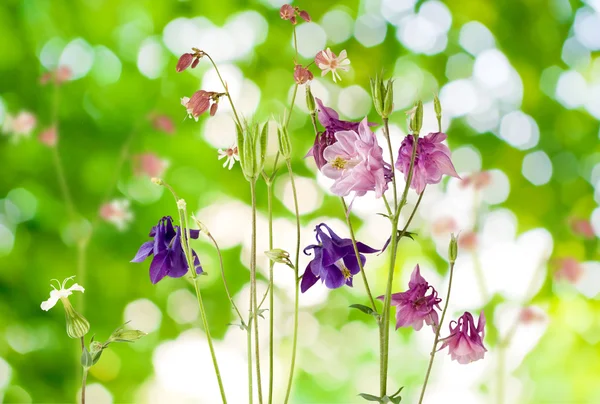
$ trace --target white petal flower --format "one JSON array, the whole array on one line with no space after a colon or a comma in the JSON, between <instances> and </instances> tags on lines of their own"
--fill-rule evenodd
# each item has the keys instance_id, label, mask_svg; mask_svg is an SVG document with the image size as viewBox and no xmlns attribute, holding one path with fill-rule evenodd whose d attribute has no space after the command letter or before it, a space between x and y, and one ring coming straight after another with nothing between
<instances>
[{"instance_id":1,"label":"white petal flower","mask_svg":"<svg viewBox=\"0 0 600 404\"><path fill-rule=\"evenodd\" d=\"M65 289L66 283L70 280L74 278L74 276L68 278L64 280L62 284L57 280L56 281L60 289L56 289L53 285L51 285L53 289L50 293L50 298L47 300L41 303L41 309L45 311L49 310L56 305L59 299L63 298L67 298L68 296L72 295L73 291L78 291L83 293L85 289L79 284L75 283L67 289Z\"/></svg>"},{"instance_id":2,"label":"white petal flower","mask_svg":"<svg viewBox=\"0 0 600 404\"><path fill-rule=\"evenodd\" d=\"M226 158L226 160L223 165L223 167L227 167L230 171L231 170L235 163L235 161L239 161L238 149L234 146L231 147L225 150L221 149L218 150L219 155L218 159L220 160L224 158Z\"/></svg>"}]
</instances>

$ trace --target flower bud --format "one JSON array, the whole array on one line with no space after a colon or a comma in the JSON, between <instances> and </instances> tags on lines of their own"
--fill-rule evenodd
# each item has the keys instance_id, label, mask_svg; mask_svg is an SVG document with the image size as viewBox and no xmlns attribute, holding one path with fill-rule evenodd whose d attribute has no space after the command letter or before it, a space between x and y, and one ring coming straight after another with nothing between
<instances>
[{"instance_id":1,"label":"flower bud","mask_svg":"<svg viewBox=\"0 0 600 404\"><path fill-rule=\"evenodd\" d=\"M412 132L412 133L417 135L419 134L422 127L423 117L423 106L422 101L419 100L415 106L414 111L412 114L410 124L410 128Z\"/></svg>"},{"instance_id":2,"label":"flower bud","mask_svg":"<svg viewBox=\"0 0 600 404\"><path fill-rule=\"evenodd\" d=\"M389 79L385 88L385 93L383 102L383 106L382 117L387 118L390 116L393 111L393 80Z\"/></svg>"},{"instance_id":3,"label":"flower bud","mask_svg":"<svg viewBox=\"0 0 600 404\"><path fill-rule=\"evenodd\" d=\"M66 327L67 334L71 338L77 339L82 337L86 335L90 329L90 325L87 319L82 315L75 310L66 297L62 297L61 300L64 306L65 311Z\"/></svg>"},{"instance_id":4,"label":"flower bud","mask_svg":"<svg viewBox=\"0 0 600 404\"><path fill-rule=\"evenodd\" d=\"M312 94L310 87L310 85L306 85L306 102L308 110L311 115L316 113L316 107L315 100Z\"/></svg>"},{"instance_id":5,"label":"flower bud","mask_svg":"<svg viewBox=\"0 0 600 404\"><path fill-rule=\"evenodd\" d=\"M148 334L144 332L139 330L127 330L120 328L113 333L110 338L108 342L133 342L138 340L147 335Z\"/></svg>"},{"instance_id":6,"label":"flower bud","mask_svg":"<svg viewBox=\"0 0 600 404\"><path fill-rule=\"evenodd\" d=\"M184 199L180 199L177 201L177 205L178 209L182 210L186 209L186 201Z\"/></svg>"},{"instance_id":7,"label":"flower bud","mask_svg":"<svg viewBox=\"0 0 600 404\"><path fill-rule=\"evenodd\" d=\"M199 57L196 57L192 63L191 66L192 69L196 67L197 67L198 64L200 59Z\"/></svg>"},{"instance_id":8,"label":"flower bud","mask_svg":"<svg viewBox=\"0 0 600 404\"><path fill-rule=\"evenodd\" d=\"M264 166L268 134L268 122L260 129L260 125L245 122L243 128L238 128L238 149L242 171L247 180L252 181L256 179L260 174Z\"/></svg>"},{"instance_id":9,"label":"flower bud","mask_svg":"<svg viewBox=\"0 0 600 404\"><path fill-rule=\"evenodd\" d=\"M437 95L434 95L434 110L438 119L440 119L442 115L442 109L440 101Z\"/></svg>"},{"instance_id":10,"label":"flower bud","mask_svg":"<svg viewBox=\"0 0 600 404\"><path fill-rule=\"evenodd\" d=\"M82 353L81 357L80 362L83 368L88 369L94 364L92 355L91 354L87 349L88 348L84 347Z\"/></svg>"},{"instance_id":11,"label":"flower bud","mask_svg":"<svg viewBox=\"0 0 600 404\"><path fill-rule=\"evenodd\" d=\"M192 63L194 60L194 55L190 53L184 53L179 59L176 67L176 71L178 72L182 72L188 68Z\"/></svg>"},{"instance_id":12,"label":"flower bud","mask_svg":"<svg viewBox=\"0 0 600 404\"><path fill-rule=\"evenodd\" d=\"M99 360L103 351L106 347L107 345L103 344L100 342L96 341L92 341L90 345L90 354L92 358L92 365L95 365Z\"/></svg>"},{"instance_id":13,"label":"flower bud","mask_svg":"<svg viewBox=\"0 0 600 404\"><path fill-rule=\"evenodd\" d=\"M282 156L285 160L289 160L291 157L292 148L288 130L285 125L279 125L278 130L278 135L279 151Z\"/></svg>"},{"instance_id":14,"label":"flower bud","mask_svg":"<svg viewBox=\"0 0 600 404\"><path fill-rule=\"evenodd\" d=\"M291 25L295 25L297 24L297 20L296 16L293 16L290 18L290 22L293 24Z\"/></svg>"},{"instance_id":15,"label":"flower bud","mask_svg":"<svg viewBox=\"0 0 600 404\"><path fill-rule=\"evenodd\" d=\"M265 251L265 255L272 261L276 263L281 263L293 268L293 265L290 260L290 256L288 252L284 250L277 248L267 251Z\"/></svg>"},{"instance_id":16,"label":"flower bud","mask_svg":"<svg viewBox=\"0 0 600 404\"><path fill-rule=\"evenodd\" d=\"M457 256L458 248L458 237L453 233L451 233L451 237L448 250L449 263L454 264L456 260Z\"/></svg>"},{"instance_id":17,"label":"flower bud","mask_svg":"<svg viewBox=\"0 0 600 404\"><path fill-rule=\"evenodd\" d=\"M216 102L212 104L210 108L210 116L214 116L216 113L218 109L218 103Z\"/></svg>"},{"instance_id":18,"label":"flower bud","mask_svg":"<svg viewBox=\"0 0 600 404\"><path fill-rule=\"evenodd\" d=\"M192 218L195 222L201 232L207 235L210 235L210 233L208 229L205 224L198 219L193 215L192 214Z\"/></svg>"},{"instance_id":19,"label":"flower bud","mask_svg":"<svg viewBox=\"0 0 600 404\"><path fill-rule=\"evenodd\" d=\"M371 92L374 105L376 112L381 116L383 116L383 100L381 79L378 74L375 77L370 79Z\"/></svg>"},{"instance_id":20,"label":"flower bud","mask_svg":"<svg viewBox=\"0 0 600 404\"><path fill-rule=\"evenodd\" d=\"M306 22L310 22L311 20L311 18L307 11L303 10L302 9L299 13L299 16Z\"/></svg>"},{"instance_id":21,"label":"flower bud","mask_svg":"<svg viewBox=\"0 0 600 404\"><path fill-rule=\"evenodd\" d=\"M161 186L164 185L164 181L161 179L156 177L152 177L151 180L154 184Z\"/></svg>"}]
</instances>

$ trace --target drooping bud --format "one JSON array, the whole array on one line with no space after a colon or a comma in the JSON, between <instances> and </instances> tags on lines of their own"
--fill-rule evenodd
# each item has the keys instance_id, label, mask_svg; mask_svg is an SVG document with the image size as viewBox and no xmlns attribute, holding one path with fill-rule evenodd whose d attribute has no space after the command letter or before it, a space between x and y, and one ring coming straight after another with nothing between
<instances>
[{"instance_id":1,"label":"drooping bud","mask_svg":"<svg viewBox=\"0 0 600 404\"><path fill-rule=\"evenodd\" d=\"M176 71L178 72L182 72L185 70L193 63L194 59L194 55L190 53L184 53L179 59L176 67Z\"/></svg>"},{"instance_id":2,"label":"drooping bud","mask_svg":"<svg viewBox=\"0 0 600 404\"><path fill-rule=\"evenodd\" d=\"M310 85L306 85L306 103L308 110L311 115L316 113L316 104L310 88Z\"/></svg>"},{"instance_id":3,"label":"drooping bud","mask_svg":"<svg viewBox=\"0 0 600 404\"><path fill-rule=\"evenodd\" d=\"M200 58L196 57L192 63L191 66L192 69L196 67L197 67L198 64L200 60Z\"/></svg>"},{"instance_id":4,"label":"drooping bud","mask_svg":"<svg viewBox=\"0 0 600 404\"><path fill-rule=\"evenodd\" d=\"M207 235L211 235L210 234L209 230L205 224L195 217L195 215L192 215L192 219L194 220L200 231L201 232Z\"/></svg>"},{"instance_id":5,"label":"drooping bud","mask_svg":"<svg viewBox=\"0 0 600 404\"><path fill-rule=\"evenodd\" d=\"M299 16L306 22L310 22L311 20L311 18L307 11L303 10L302 9L299 13Z\"/></svg>"},{"instance_id":6,"label":"drooping bud","mask_svg":"<svg viewBox=\"0 0 600 404\"><path fill-rule=\"evenodd\" d=\"M294 79L296 83L296 84L300 85L305 84L314 78L313 74L312 74L308 68L305 68L300 65L296 64L294 70Z\"/></svg>"},{"instance_id":7,"label":"drooping bud","mask_svg":"<svg viewBox=\"0 0 600 404\"><path fill-rule=\"evenodd\" d=\"M293 16L290 18L290 22L293 24L291 25L295 25L297 24L297 20L296 16Z\"/></svg>"},{"instance_id":8,"label":"drooping bud","mask_svg":"<svg viewBox=\"0 0 600 404\"><path fill-rule=\"evenodd\" d=\"M290 256L288 252L284 250L277 248L267 251L265 251L265 255L272 261L276 263L281 263L286 265L292 268L294 267L290 259Z\"/></svg>"},{"instance_id":9,"label":"drooping bud","mask_svg":"<svg viewBox=\"0 0 600 404\"><path fill-rule=\"evenodd\" d=\"M218 102L214 102L211 106L210 109L210 116L214 116L216 113L218 109Z\"/></svg>"},{"instance_id":10,"label":"drooping bud","mask_svg":"<svg viewBox=\"0 0 600 404\"><path fill-rule=\"evenodd\" d=\"M285 160L289 160L291 157L292 148L289 133L286 126L281 123L278 127L278 135L279 151L282 156Z\"/></svg>"},{"instance_id":11,"label":"drooping bud","mask_svg":"<svg viewBox=\"0 0 600 404\"><path fill-rule=\"evenodd\" d=\"M448 256L450 264L454 264L456 260L457 256L458 248L458 237L453 233L451 233L451 237L448 250Z\"/></svg>"},{"instance_id":12,"label":"drooping bud","mask_svg":"<svg viewBox=\"0 0 600 404\"><path fill-rule=\"evenodd\" d=\"M75 310L66 297L62 297L61 300L63 304L65 310L66 328L67 333L70 338L78 339L86 335L90 329L90 325L87 319L82 315Z\"/></svg>"},{"instance_id":13,"label":"drooping bud","mask_svg":"<svg viewBox=\"0 0 600 404\"><path fill-rule=\"evenodd\" d=\"M113 332L109 339L106 343L105 346L113 342L134 342L147 335L147 333L139 330L135 330L125 329L125 324Z\"/></svg>"}]
</instances>

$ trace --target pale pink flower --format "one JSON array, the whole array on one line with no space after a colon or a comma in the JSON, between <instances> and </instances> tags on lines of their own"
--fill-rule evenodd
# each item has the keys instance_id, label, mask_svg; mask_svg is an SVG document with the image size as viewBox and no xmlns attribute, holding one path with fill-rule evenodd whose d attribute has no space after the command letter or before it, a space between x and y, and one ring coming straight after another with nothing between
<instances>
[{"instance_id":1,"label":"pale pink flower","mask_svg":"<svg viewBox=\"0 0 600 404\"><path fill-rule=\"evenodd\" d=\"M156 154L152 153L145 153L132 156L133 164L133 171L136 176L142 176L144 175L152 178L155 177L162 177L169 164L167 160L160 159Z\"/></svg>"},{"instance_id":2,"label":"pale pink flower","mask_svg":"<svg viewBox=\"0 0 600 404\"><path fill-rule=\"evenodd\" d=\"M378 145L375 135L369 128L367 117L360 124L357 131L351 130L335 132L337 142L325 148L322 155L327 162L321 169L324 175L335 180L331 190L335 194L339 196L345 196L354 191L357 196L363 196L369 191L374 191L377 198L381 197L386 190L391 179L391 170L388 164L383 161L383 149Z\"/></svg>"},{"instance_id":3,"label":"pale pink flower","mask_svg":"<svg viewBox=\"0 0 600 404\"><path fill-rule=\"evenodd\" d=\"M124 231L133 219L133 214L130 209L130 201L126 199L116 199L104 204L100 208L100 217L107 222L112 224L120 231Z\"/></svg>"},{"instance_id":4,"label":"pale pink flower","mask_svg":"<svg viewBox=\"0 0 600 404\"><path fill-rule=\"evenodd\" d=\"M483 172L478 172L468 176L461 181L460 186L461 188L465 188L472 185L475 190L481 190L488 186L491 183L492 179L491 175L489 171L481 171Z\"/></svg>"},{"instance_id":5,"label":"pale pink flower","mask_svg":"<svg viewBox=\"0 0 600 404\"><path fill-rule=\"evenodd\" d=\"M153 113L149 117L151 120L153 127L157 130L162 131L168 134L173 134L175 130L175 127L170 117L166 115L158 115Z\"/></svg>"},{"instance_id":6,"label":"pale pink flower","mask_svg":"<svg viewBox=\"0 0 600 404\"><path fill-rule=\"evenodd\" d=\"M545 320L546 318L542 311L539 309L530 306L522 309L519 315L519 321L525 324L529 324L541 322Z\"/></svg>"},{"instance_id":7,"label":"pale pink flower","mask_svg":"<svg viewBox=\"0 0 600 404\"><path fill-rule=\"evenodd\" d=\"M49 147L53 147L56 146L58 139L58 135L57 130L55 126L53 126L46 129L39 134L38 140L43 144Z\"/></svg>"},{"instance_id":8,"label":"pale pink flower","mask_svg":"<svg viewBox=\"0 0 600 404\"><path fill-rule=\"evenodd\" d=\"M458 244L459 248L464 249L469 251L473 251L476 249L478 242L478 237L476 233L472 231L468 231L460 236L458 240Z\"/></svg>"},{"instance_id":9,"label":"pale pink flower","mask_svg":"<svg viewBox=\"0 0 600 404\"><path fill-rule=\"evenodd\" d=\"M17 140L21 137L28 137L35 127L37 122L36 116L29 112L25 111L21 111L14 117L7 115L5 119L4 126L4 131L8 134L14 135L13 139Z\"/></svg>"},{"instance_id":10,"label":"pale pink flower","mask_svg":"<svg viewBox=\"0 0 600 404\"><path fill-rule=\"evenodd\" d=\"M569 257L558 260L559 268L554 274L555 278L558 280L564 279L573 284L577 283L581 278L584 272L582 267L580 263L575 259L571 257Z\"/></svg>"},{"instance_id":11,"label":"pale pink flower","mask_svg":"<svg viewBox=\"0 0 600 404\"><path fill-rule=\"evenodd\" d=\"M186 109L188 116L195 119L197 122L199 116L210 109L211 117L216 111L217 107L213 107L218 101L219 97L224 93L210 92L199 90L194 93L191 98L185 97L181 98L181 103Z\"/></svg>"},{"instance_id":12,"label":"pale pink flower","mask_svg":"<svg viewBox=\"0 0 600 404\"><path fill-rule=\"evenodd\" d=\"M483 344L485 323L486 323L484 312L482 310L476 327L471 313L466 312L456 321L451 321L450 326L450 334L447 338L442 339L443 343L439 350L449 347L449 352L452 360L456 360L461 364L467 364L484 358L484 355L487 350Z\"/></svg>"},{"instance_id":13,"label":"pale pink flower","mask_svg":"<svg viewBox=\"0 0 600 404\"><path fill-rule=\"evenodd\" d=\"M224 158L226 158L225 163L224 161L223 167L227 167L230 171L234 165L236 161L239 161L238 148L234 146L231 147L225 150L221 149L218 150L219 157L217 158L220 160Z\"/></svg>"},{"instance_id":14,"label":"pale pink flower","mask_svg":"<svg viewBox=\"0 0 600 404\"><path fill-rule=\"evenodd\" d=\"M333 77L333 81L342 80L337 70L348 71L349 69L350 60L347 59L347 55L346 50L341 51L339 56L336 56L328 47L326 50L322 50L316 55L315 60L317 67L322 70L322 76L324 76L331 71Z\"/></svg>"},{"instance_id":15,"label":"pale pink flower","mask_svg":"<svg viewBox=\"0 0 600 404\"><path fill-rule=\"evenodd\" d=\"M592 226L589 220L572 218L570 221L570 227L574 234L581 236L587 239L594 239L596 236Z\"/></svg>"},{"instance_id":16,"label":"pale pink flower","mask_svg":"<svg viewBox=\"0 0 600 404\"><path fill-rule=\"evenodd\" d=\"M432 224L432 233L438 236L442 235L446 235L450 233L456 233L458 229L458 226L455 219L451 217L446 216L435 220Z\"/></svg>"}]
</instances>

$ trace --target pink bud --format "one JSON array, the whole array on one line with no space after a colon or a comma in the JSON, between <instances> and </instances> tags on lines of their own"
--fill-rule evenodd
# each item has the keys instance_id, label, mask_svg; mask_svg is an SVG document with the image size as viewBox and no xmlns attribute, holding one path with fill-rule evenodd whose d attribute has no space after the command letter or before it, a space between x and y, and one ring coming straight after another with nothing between
<instances>
[{"instance_id":1,"label":"pink bud","mask_svg":"<svg viewBox=\"0 0 600 404\"><path fill-rule=\"evenodd\" d=\"M58 138L57 133L56 127L52 126L52 127L48 128L40 133L38 140L43 144L49 147L53 147L56 146Z\"/></svg>"},{"instance_id":2,"label":"pink bud","mask_svg":"<svg viewBox=\"0 0 600 404\"><path fill-rule=\"evenodd\" d=\"M179 59L177 64L176 69L177 72L181 72L187 69L192 63L194 59L194 55L190 53L184 53Z\"/></svg>"},{"instance_id":3,"label":"pink bud","mask_svg":"<svg viewBox=\"0 0 600 404\"><path fill-rule=\"evenodd\" d=\"M294 25L298 24L297 23L297 21L296 16L292 16L290 19L290 22Z\"/></svg>"},{"instance_id":4,"label":"pink bud","mask_svg":"<svg viewBox=\"0 0 600 404\"><path fill-rule=\"evenodd\" d=\"M192 111L192 116L197 117L209 109L210 105L211 94L203 90L199 90L193 94L189 101L187 105L187 109Z\"/></svg>"},{"instance_id":5,"label":"pink bud","mask_svg":"<svg viewBox=\"0 0 600 404\"><path fill-rule=\"evenodd\" d=\"M280 9L280 17L285 20L290 20L294 15L294 9L291 5L287 4L284 4Z\"/></svg>"},{"instance_id":6,"label":"pink bud","mask_svg":"<svg viewBox=\"0 0 600 404\"><path fill-rule=\"evenodd\" d=\"M216 114L218 107L218 102L217 104L216 102L212 104L210 108L210 116L214 116Z\"/></svg>"},{"instance_id":7,"label":"pink bud","mask_svg":"<svg viewBox=\"0 0 600 404\"><path fill-rule=\"evenodd\" d=\"M591 224L588 220L582 219L571 219L570 222L571 229L573 233L579 236L589 239L593 239L596 237L593 228Z\"/></svg>"},{"instance_id":8,"label":"pink bud","mask_svg":"<svg viewBox=\"0 0 600 404\"><path fill-rule=\"evenodd\" d=\"M174 125L172 121L168 116L164 115L155 115L151 117L153 127L157 130L159 130L169 134L173 134L175 130Z\"/></svg>"},{"instance_id":9,"label":"pink bud","mask_svg":"<svg viewBox=\"0 0 600 404\"><path fill-rule=\"evenodd\" d=\"M191 67L192 69L196 67L198 64L200 59L196 57L192 63Z\"/></svg>"},{"instance_id":10,"label":"pink bud","mask_svg":"<svg viewBox=\"0 0 600 404\"><path fill-rule=\"evenodd\" d=\"M295 82L299 85L301 85L306 83L314 78L313 74L308 69L303 67L300 65L296 65L294 71L294 78Z\"/></svg>"},{"instance_id":11,"label":"pink bud","mask_svg":"<svg viewBox=\"0 0 600 404\"><path fill-rule=\"evenodd\" d=\"M303 10L299 12L299 15L304 21L309 22L311 21L311 17L310 16L306 11Z\"/></svg>"},{"instance_id":12,"label":"pink bud","mask_svg":"<svg viewBox=\"0 0 600 404\"><path fill-rule=\"evenodd\" d=\"M73 73L70 67L68 66L59 66L56 71L55 73L55 77L57 84L61 84L71 79L73 75Z\"/></svg>"}]
</instances>

